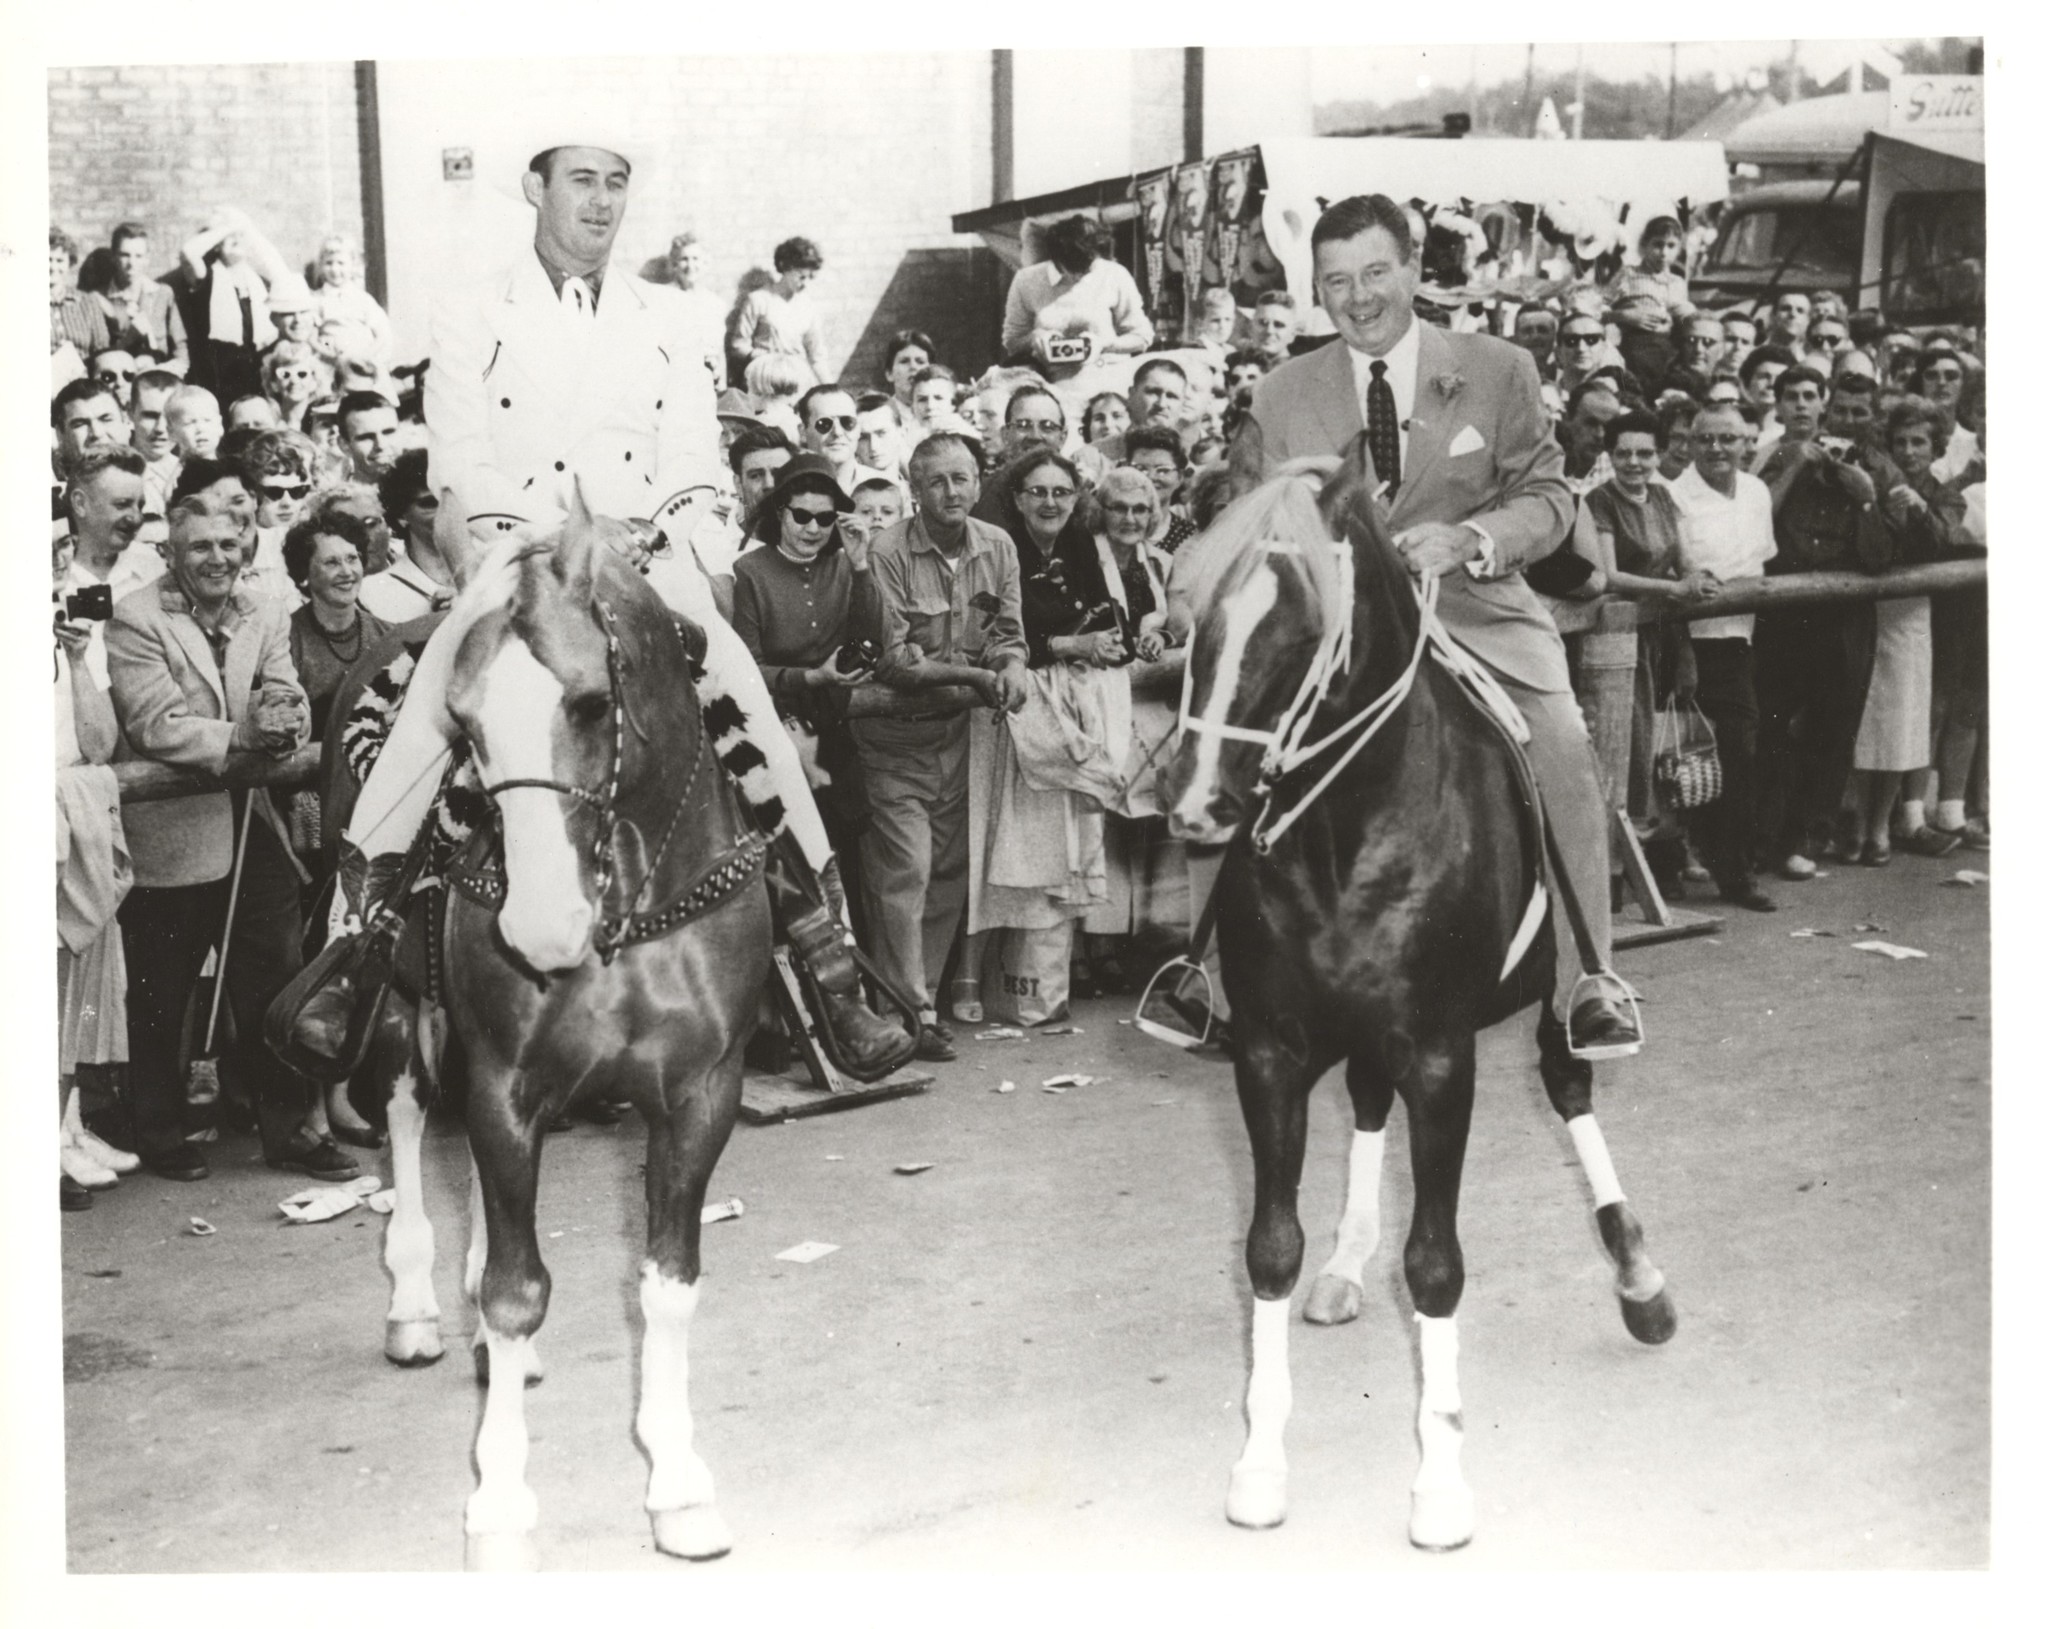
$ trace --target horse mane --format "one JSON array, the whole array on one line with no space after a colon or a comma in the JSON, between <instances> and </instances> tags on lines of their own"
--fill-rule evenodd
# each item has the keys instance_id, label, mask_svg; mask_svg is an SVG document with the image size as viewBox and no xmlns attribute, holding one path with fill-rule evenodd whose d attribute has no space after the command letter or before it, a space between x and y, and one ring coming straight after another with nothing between
<instances>
[{"instance_id":1,"label":"horse mane","mask_svg":"<svg viewBox=\"0 0 2048 1629\"><path fill-rule=\"evenodd\" d=\"M1312 456L1288 461L1277 474L1227 507L1205 531L1183 548L1175 562L1175 588L1187 592L1196 621L1203 620L1211 607L1232 594L1261 564L1296 576L1320 611L1319 634L1343 618L1346 599L1345 569L1318 503L1326 483L1342 462L1335 456ZM1276 541L1290 545L1285 552L1263 549L1259 545Z\"/></svg>"}]
</instances>

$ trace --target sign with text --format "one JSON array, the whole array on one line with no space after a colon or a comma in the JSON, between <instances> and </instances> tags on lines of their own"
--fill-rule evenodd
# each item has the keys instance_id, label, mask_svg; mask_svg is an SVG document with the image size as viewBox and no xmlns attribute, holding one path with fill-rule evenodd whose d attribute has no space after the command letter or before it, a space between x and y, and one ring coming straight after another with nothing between
<instances>
[{"instance_id":1,"label":"sign with text","mask_svg":"<svg viewBox=\"0 0 2048 1629\"><path fill-rule=\"evenodd\" d=\"M1968 75L1899 75L1890 82L1889 128L1896 133L1939 131L1981 131L1983 127L1983 77Z\"/></svg>"}]
</instances>

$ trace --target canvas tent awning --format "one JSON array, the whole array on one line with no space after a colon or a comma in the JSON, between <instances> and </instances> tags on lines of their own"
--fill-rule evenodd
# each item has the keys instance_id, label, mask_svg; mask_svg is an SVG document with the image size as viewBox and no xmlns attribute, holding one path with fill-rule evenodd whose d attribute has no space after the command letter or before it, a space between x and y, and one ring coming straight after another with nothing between
<instances>
[{"instance_id":1,"label":"canvas tent awning","mask_svg":"<svg viewBox=\"0 0 2048 1629\"><path fill-rule=\"evenodd\" d=\"M1729 196L1726 162L1718 142L1537 141L1469 138L1453 143L1379 139L1316 138L1262 142L1266 184L1262 221L1268 243L1284 267L1289 287L1301 292L1312 287L1309 236L1324 201L1370 192L1433 204L1508 202L1542 205L1556 213L1617 215L1626 205L1629 220L1641 224L1657 214L1675 213L1682 199L1694 210Z\"/></svg>"}]
</instances>

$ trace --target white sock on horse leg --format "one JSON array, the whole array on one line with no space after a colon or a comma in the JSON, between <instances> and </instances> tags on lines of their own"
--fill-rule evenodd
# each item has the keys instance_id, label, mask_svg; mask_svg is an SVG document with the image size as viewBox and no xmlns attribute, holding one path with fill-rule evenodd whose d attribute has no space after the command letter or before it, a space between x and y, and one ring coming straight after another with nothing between
<instances>
[{"instance_id":1,"label":"white sock on horse leg","mask_svg":"<svg viewBox=\"0 0 2048 1629\"><path fill-rule=\"evenodd\" d=\"M1601 1130L1593 1114L1589 1112L1570 1119L1567 1126L1580 1162L1591 1185L1596 1209L1626 1200Z\"/></svg>"},{"instance_id":2,"label":"white sock on horse leg","mask_svg":"<svg viewBox=\"0 0 2048 1629\"><path fill-rule=\"evenodd\" d=\"M1380 1233L1379 1196L1385 1141L1384 1127L1378 1131L1355 1131L1350 1147L1345 1205L1332 1253L1322 1272L1362 1285L1363 1268L1376 1249Z\"/></svg>"}]
</instances>

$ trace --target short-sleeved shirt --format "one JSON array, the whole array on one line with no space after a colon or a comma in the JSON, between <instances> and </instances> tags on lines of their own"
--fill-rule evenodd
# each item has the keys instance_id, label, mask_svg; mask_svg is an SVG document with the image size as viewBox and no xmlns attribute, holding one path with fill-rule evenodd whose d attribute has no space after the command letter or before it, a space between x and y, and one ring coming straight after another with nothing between
<instances>
[{"instance_id":1,"label":"short-sleeved shirt","mask_svg":"<svg viewBox=\"0 0 2048 1629\"><path fill-rule=\"evenodd\" d=\"M961 551L950 559L932 542L920 516L891 527L871 547L871 566L883 606L883 650L877 673L886 680L902 675L907 665L906 645L914 642L928 660L944 663L992 668L1005 661L1029 659L1022 623L1019 571L1015 545L1001 528L968 517Z\"/></svg>"},{"instance_id":2,"label":"short-sleeved shirt","mask_svg":"<svg viewBox=\"0 0 2048 1629\"><path fill-rule=\"evenodd\" d=\"M1652 481L1640 503L1632 499L1612 480L1593 489L1584 499L1597 529L1613 537L1616 569L1637 576L1671 579L1679 577L1680 515L1670 488Z\"/></svg>"},{"instance_id":3,"label":"short-sleeved shirt","mask_svg":"<svg viewBox=\"0 0 2048 1629\"><path fill-rule=\"evenodd\" d=\"M1688 467L1670 486L1680 514L1680 564L1685 571L1708 570L1723 582L1762 575L1765 563L1776 555L1769 488L1757 477L1738 471L1734 496L1724 496L1705 481L1694 467ZM1754 629L1754 614L1702 619L1690 624L1694 639L1735 638L1748 642Z\"/></svg>"}]
</instances>

